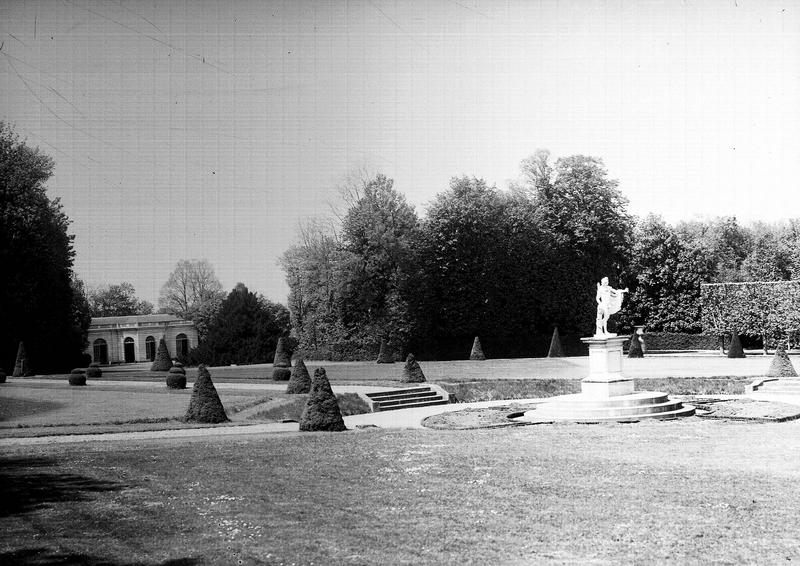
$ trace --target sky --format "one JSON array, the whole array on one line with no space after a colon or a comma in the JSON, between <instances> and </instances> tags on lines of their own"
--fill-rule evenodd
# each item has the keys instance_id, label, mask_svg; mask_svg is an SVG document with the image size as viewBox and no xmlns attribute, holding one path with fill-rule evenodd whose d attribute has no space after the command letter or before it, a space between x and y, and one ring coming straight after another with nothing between
<instances>
[{"instance_id":1,"label":"sky","mask_svg":"<svg viewBox=\"0 0 800 566\"><path fill-rule=\"evenodd\" d=\"M800 3L791 0L601 1L360 0L346 1L0 0L0 118L57 162L48 193L61 199L75 238L75 271L89 286L130 281L141 298L157 304L158 291L180 259L208 258L226 289L240 281L275 301L285 302L288 290L277 258L297 240L299 223L329 214L341 181L362 166L388 175L419 213L456 175L475 175L504 190L519 173L519 162L541 147L556 157L583 154L602 158L635 214L658 213L670 222L701 216L735 215L742 222L800 217Z\"/></svg>"}]
</instances>

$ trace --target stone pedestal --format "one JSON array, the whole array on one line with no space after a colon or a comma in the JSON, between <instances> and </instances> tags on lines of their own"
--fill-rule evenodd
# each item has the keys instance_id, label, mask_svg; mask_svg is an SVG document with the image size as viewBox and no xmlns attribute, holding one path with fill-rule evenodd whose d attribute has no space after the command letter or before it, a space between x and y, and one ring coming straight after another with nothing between
<instances>
[{"instance_id":1,"label":"stone pedestal","mask_svg":"<svg viewBox=\"0 0 800 566\"><path fill-rule=\"evenodd\" d=\"M600 398L615 397L634 393L634 383L632 379L625 378L622 373L622 346L627 337L613 336L595 336L581 339L589 348L589 376L583 379L581 384L582 394L587 397Z\"/></svg>"}]
</instances>

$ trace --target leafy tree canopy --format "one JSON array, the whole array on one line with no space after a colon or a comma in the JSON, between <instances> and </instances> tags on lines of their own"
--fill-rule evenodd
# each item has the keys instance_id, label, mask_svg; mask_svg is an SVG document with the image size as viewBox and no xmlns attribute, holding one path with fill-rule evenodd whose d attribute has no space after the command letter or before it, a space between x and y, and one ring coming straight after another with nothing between
<instances>
[{"instance_id":1,"label":"leafy tree canopy","mask_svg":"<svg viewBox=\"0 0 800 566\"><path fill-rule=\"evenodd\" d=\"M87 297L92 316L97 317L140 315L152 314L154 309L153 305L147 301L137 299L134 286L128 282L117 284L103 285L90 290Z\"/></svg>"}]
</instances>

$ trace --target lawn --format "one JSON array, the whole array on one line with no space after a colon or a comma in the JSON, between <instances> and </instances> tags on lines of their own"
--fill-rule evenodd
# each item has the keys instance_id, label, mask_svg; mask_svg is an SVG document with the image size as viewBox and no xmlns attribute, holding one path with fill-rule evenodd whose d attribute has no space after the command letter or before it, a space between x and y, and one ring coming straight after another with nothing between
<instances>
[{"instance_id":1,"label":"lawn","mask_svg":"<svg viewBox=\"0 0 800 566\"><path fill-rule=\"evenodd\" d=\"M361 431L138 442L8 448L0 459L0 563L19 564L453 564L784 563L800 555L800 529L797 525L800 437L800 423L758 424L703 420L693 417L675 421L591 426L574 424L463 431Z\"/></svg>"}]
</instances>

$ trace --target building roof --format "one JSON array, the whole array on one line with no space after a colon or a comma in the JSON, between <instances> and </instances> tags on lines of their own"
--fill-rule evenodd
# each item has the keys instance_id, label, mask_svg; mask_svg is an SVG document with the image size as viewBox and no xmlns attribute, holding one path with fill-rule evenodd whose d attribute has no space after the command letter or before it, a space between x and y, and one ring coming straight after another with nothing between
<instances>
[{"instance_id":1,"label":"building roof","mask_svg":"<svg viewBox=\"0 0 800 566\"><path fill-rule=\"evenodd\" d=\"M180 323L189 322L181 319L174 315L163 313L158 314L105 317L92 317L90 327L107 326L116 325L123 326L146 325L154 325L172 323Z\"/></svg>"}]
</instances>

